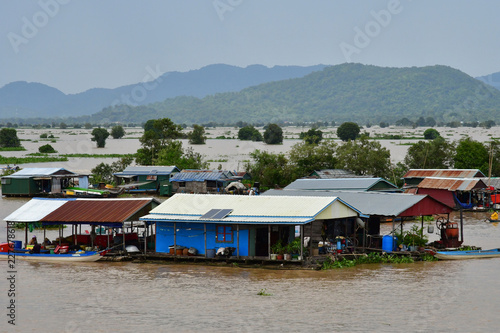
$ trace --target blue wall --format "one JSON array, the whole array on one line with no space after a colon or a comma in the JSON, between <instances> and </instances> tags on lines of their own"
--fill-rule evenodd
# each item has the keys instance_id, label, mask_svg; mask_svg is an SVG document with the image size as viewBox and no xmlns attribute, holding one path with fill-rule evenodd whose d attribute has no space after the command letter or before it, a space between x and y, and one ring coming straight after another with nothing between
<instances>
[{"instance_id":1,"label":"blue wall","mask_svg":"<svg viewBox=\"0 0 500 333\"><path fill-rule=\"evenodd\" d=\"M204 223L190 223L176 222L176 244L188 248L193 247L197 249L199 254L205 255L204 234ZM158 222L156 224L156 251L167 253L169 252L169 246L174 245L174 223ZM233 225L233 243L223 242L216 242L216 224L210 223L212 224L207 223L207 249L214 249L216 250L221 247L232 247L237 248L237 235L236 226ZM239 230L239 242L240 246L239 253L240 256L248 256L249 250L249 230ZM232 255L237 255L236 250Z\"/></svg>"}]
</instances>

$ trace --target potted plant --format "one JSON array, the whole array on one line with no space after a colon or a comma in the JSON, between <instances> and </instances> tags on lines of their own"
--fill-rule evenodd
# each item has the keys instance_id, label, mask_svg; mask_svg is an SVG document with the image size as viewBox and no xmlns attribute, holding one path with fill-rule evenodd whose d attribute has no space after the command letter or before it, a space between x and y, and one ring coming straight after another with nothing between
<instances>
[{"instance_id":1,"label":"potted plant","mask_svg":"<svg viewBox=\"0 0 500 333\"><path fill-rule=\"evenodd\" d=\"M298 258L300 254L301 243L300 238L297 237L291 242L286 246L287 250L286 252L290 254L291 257L294 257L298 259Z\"/></svg>"},{"instance_id":2,"label":"potted plant","mask_svg":"<svg viewBox=\"0 0 500 333\"><path fill-rule=\"evenodd\" d=\"M273 258L273 254L276 255L276 259L281 260L283 260L284 254L284 247L281 240L278 240L276 243L271 246L271 250L272 254L271 253L271 258Z\"/></svg>"}]
</instances>

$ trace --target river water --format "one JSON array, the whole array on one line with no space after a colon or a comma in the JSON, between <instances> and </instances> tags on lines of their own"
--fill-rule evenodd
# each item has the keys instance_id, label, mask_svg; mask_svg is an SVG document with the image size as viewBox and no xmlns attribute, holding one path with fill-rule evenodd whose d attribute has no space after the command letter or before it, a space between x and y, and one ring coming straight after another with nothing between
<instances>
[{"instance_id":1,"label":"river water","mask_svg":"<svg viewBox=\"0 0 500 333\"><path fill-rule=\"evenodd\" d=\"M410 264L375 264L330 271L293 270L166 264L112 263L108 262L69 264L33 263L17 261L15 267L15 296L8 296L10 272L7 261L0 261L0 332L196 332L298 332L307 331L330 332L498 332L500 324L498 309L500 305L500 259L484 259L456 262L422 262ZM105 149L99 150L92 146L88 132L81 130L74 133L56 133L59 138L54 147L62 153L125 153L134 152L140 146L137 139L109 140ZM235 140L219 140L197 149L214 160L211 164L216 167L220 163L227 169L238 168L254 149L260 149L260 143L245 143ZM484 222L489 213L465 213L465 244L491 248L500 247L500 225ZM42 166L63 166L72 171L85 172L104 160L107 164L114 159L71 159L64 163L49 163ZM0 216L1 220L28 201L28 198L0 198ZM8 323L9 303L15 301L15 327ZM19 137L34 140L39 137L39 131L26 130ZM35 151L40 143L28 141L23 143L29 152ZM0 241L5 241L6 230L3 222L0 228ZM6 156L21 156L28 152L2 152ZM24 240L24 232L17 230L16 239ZM391 225L383 225L381 233L387 233ZM271 296L258 296L259 292L264 289ZM36 234L40 240L44 232L37 231L29 235ZM388 142L398 149L407 147ZM230 147L239 155L233 158ZM437 235L432 234L430 240L437 240ZM451 219L459 220L456 213ZM405 155L401 150L397 158ZM241 159L237 164L231 161ZM140 132L129 135L139 136Z\"/></svg>"},{"instance_id":2,"label":"river water","mask_svg":"<svg viewBox=\"0 0 500 333\"><path fill-rule=\"evenodd\" d=\"M0 261L0 303L3 310L0 323L0 332L139 332L143 331L170 332L211 332L228 331L258 332L307 331L342 332L497 332L500 321L498 311L500 304L500 259L484 259L456 262L422 262L410 264L374 264L329 271L266 269L175 264L154 264L101 262L72 264L33 263L17 261L15 267L15 297L8 297L10 285L7 261ZM465 244L490 248L499 246L500 226L485 222L488 213L466 213L465 218ZM29 200L24 198L1 198L0 209L2 219ZM16 304L16 326L10 326L7 307L13 298ZM16 239L23 240L24 232L18 230ZM1 227L0 236L5 240L5 226ZM257 295L263 288L270 296ZM383 225L383 232L387 232L391 225ZM437 239L437 235L430 235L431 240Z\"/></svg>"}]
</instances>

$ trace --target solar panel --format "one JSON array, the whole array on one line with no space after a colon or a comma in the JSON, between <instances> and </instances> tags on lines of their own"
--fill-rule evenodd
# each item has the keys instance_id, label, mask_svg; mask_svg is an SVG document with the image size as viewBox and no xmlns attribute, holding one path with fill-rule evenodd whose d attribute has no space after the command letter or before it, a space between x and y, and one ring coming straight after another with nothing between
<instances>
[{"instance_id":1,"label":"solar panel","mask_svg":"<svg viewBox=\"0 0 500 333\"><path fill-rule=\"evenodd\" d=\"M222 219L232 212L232 209L212 209L210 210L199 218L200 219L204 220L211 219Z\"/></svg>"},{"instance_id":2,"label":"solar panel","mask_svg":"<svg viewBox=\"0 0 500 333\"><path fill-rule=\"evenodd\" d=\"M226 216L232 212L232 209L220 209L215 215L210 218L211 219L222 219L226 217Z\"/></svg>"},{"instance_id":3,"label":"solar panel","mask_svg":"<svg viewBox=\"0 0 500 333\"><path fill-rule=\"evenodd\" d=\"M198 219L209 219L214 215L220 211L220 209L212 209L210 210Z\"/></svg>"}]
</instances>

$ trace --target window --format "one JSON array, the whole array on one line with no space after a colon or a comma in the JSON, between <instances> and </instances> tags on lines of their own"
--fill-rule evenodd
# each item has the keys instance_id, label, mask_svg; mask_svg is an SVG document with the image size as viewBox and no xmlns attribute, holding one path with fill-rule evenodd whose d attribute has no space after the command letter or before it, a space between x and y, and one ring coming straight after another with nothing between
<instances>
[{"instance_id":1,"label":"window","mask_svg":"<svg viewBox=\"0 0 500 333\"><path fill-rule=\"evenodd\" d=\"M232 227L228 225L224 225L222 226L216 226L216 242L220 242L231 243L233 242L233 234Z\"/></svg>"},{"instance_id":2,"label":"window","mask_svg":"<svg viewBox=\"0 0 500 333\"><path fill-rule=\"evenodd\" d=\"M178 186L181 187L185 187L186 185L186 183L184 182L178 182Z\"/></svg>"},{"instance_id":3,"label":"window","mask_svg":"<svg viewBox=\"0 0 500 333\"><path fill-rule=\"evenodd\" d=\"M3 185L7 185L11 184L11 179L9 178L2 178L1 180L1 184Z\"/></svg>"}]
</instances>

